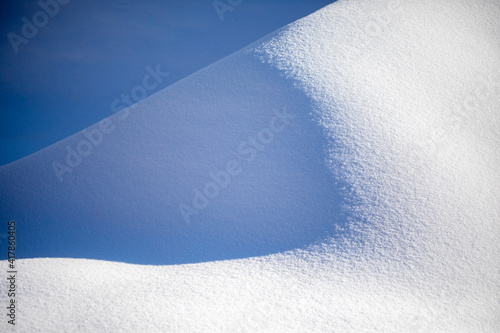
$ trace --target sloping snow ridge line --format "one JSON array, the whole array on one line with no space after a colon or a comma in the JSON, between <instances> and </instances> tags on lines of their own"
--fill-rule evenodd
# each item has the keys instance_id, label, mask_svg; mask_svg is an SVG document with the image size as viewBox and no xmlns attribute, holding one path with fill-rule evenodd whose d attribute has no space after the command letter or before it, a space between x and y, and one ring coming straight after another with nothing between
<instances>
[{"instance_id":1,"label":"sloping snow ridge line","mask_svg":"<svg viewBox=\"0 0 500 333\"><path fill-rule=\"evenodd\" d=\"M274 33L171 86L130 108L35 154L0 168L1 221L16 220L18 239L17 282L16 327L17 332L305 332L500 332L500 172L500 3L496 1L432 0L338 1ZM14 330L3 315L0 332ZM3 309L9 300L4 291L0 296Z\"/></svg>"}]
</instances>

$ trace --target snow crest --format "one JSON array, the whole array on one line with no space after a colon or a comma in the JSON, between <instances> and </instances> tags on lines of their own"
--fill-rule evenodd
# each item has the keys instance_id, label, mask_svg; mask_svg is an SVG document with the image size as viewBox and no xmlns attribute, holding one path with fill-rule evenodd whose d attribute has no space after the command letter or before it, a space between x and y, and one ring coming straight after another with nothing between
<instances>
[{"instance_id":1,"label":"snow crest","mask_svg":"<svg viewBox=\"0 0 500 333\"><path fill-rule=\"evenodd\" d=\"M407 0L339 1L278 31L84 131L28 157L0 168L1 220L18 220L20 257L19 263L19 331L111 331L118 326L125 331L257 331L494 332L500 330L500 227L500 174L497 170L500 160L500 4L496 1ZM134 265L109 261L175 266Z\"/></svg>"}]
</instances>

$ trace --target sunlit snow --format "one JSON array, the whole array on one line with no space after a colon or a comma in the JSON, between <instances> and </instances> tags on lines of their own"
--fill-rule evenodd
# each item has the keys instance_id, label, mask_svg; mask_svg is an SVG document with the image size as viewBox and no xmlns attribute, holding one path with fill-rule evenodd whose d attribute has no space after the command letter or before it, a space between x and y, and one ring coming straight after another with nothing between
<instances>
[{"instance_id":1,"label":"sunlit snow","mask_svg":"<svg viewBox=\"0 0 500 333\"><path fill-rule=\"evenodd\" d=\"M152 331L207 332L500 332L500 172L500 4L497 0L339 1L270 35L93 126L28 157L0 168L0 221L17 220L19 249L17 262L19 274L18 332L67 332ZM2 292L0 300L5 305L8 297Z\"/></svg>"}]
</instances>

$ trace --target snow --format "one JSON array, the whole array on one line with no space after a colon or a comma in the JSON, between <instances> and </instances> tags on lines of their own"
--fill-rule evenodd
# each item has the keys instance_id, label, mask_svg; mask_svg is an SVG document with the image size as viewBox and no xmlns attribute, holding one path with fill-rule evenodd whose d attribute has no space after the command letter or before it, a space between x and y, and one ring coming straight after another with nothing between
<instances>
[{"instance_id":1,"label":"snow","mask_svg":"<svg viewBox=\"0 0 500 333\"><path fill-rule=\"evenodd\" d=\"M497 332L500 328L500 206L498 166L500 162L500 33L500 4L494 0L348 1L341 0L276 32L95 125L33 155L0 168L1 220L15 219L18 224L18 302L17 331L122 331L333 332ZM54 161L69 167L54 172ZM66 161L69 150L82 152ZM204 199L192 200L208 188ZM6 293L1 293L2 305L7 303Z\"/></svg>"}]
</instances>

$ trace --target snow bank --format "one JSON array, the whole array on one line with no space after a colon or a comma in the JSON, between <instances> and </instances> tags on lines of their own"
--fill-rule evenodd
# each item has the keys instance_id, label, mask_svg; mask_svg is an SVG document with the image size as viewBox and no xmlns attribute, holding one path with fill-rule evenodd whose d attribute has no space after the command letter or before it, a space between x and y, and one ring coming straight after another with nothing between
<instances>
[{"instance_id":1,"label":"snow bank","mask_svg":"<svg viewBox=\"0 0 500 333\"><path fill-rule=\"evenodd\" d=\"M333 226L345 224L340 217L340 194L324 161L326 143L321 128L311 120L311 101L288 80L252 55L241 51L140 102L135 108L123 111L38 153L0 169L2 192L8 194L2 198L2 219L18 219L20 232L25 240L19 254L23 257L68 257L102 259L144 264L169 264L238 258L273 253L304 246L331 234Z\"/></svg>"},{"instance_id":2,"label":"snow bank","mask_svg":"<svg viewBox=\"0 0 500 333\"><path fill-rule=\"evenodd\" d=\"M500 227L499 120L500 94L500 5L496 1L405 0L397 1L339 1L272 34L241 51L218 62L126 110L44 150L0 169L1 218L19 220L19 254L24 257L68 257L113 260L144 264L201 263L165 266L146 266L78 259L28 259L19 261L19 330L24 331L109 331L118 326L127 331L273 331L494 332L500 330ZM214 260L257 256L263 257L221 261Z\"/></svg>"}]
</instances>

